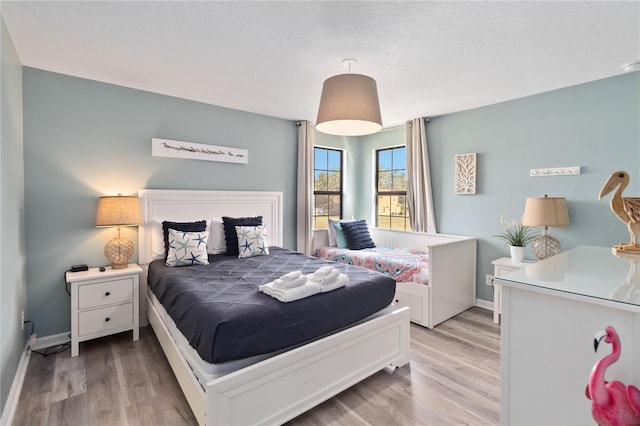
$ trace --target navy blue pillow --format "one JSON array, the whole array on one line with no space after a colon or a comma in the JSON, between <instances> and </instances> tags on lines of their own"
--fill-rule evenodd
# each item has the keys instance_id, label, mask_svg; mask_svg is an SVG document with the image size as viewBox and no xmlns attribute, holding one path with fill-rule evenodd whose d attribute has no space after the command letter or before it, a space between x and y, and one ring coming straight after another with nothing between
<instances>
[{"instance_id":1,"label":"navy blue pillow","mask_svg":"<svg viewBox=\"0 0 640 426\"><path fill-rule=\"evenodd\" d=\"M367 224L365 220L359 220L352 222L343 222L341 225L347 244L347 248L353 250L358 250L366 248L374 248L375 245L369 233Z\"/></svg>"},{"instance_id":2,"label":"navy blue pillow","mask_svg":"<svg viewBox=\"0 0 640 426\"><path fill-rule=\"evenodd\" d=\"M164 261L166 262L168 254L169 247L169 243L168 239L169 229L173 229L177 231L186 232L202 232L206 230L207 224L206 220L200 220L202 221L188 222L177 222L163 221L162 225L164 237L164 244L165 248Z\"/></svg>"},{"instance_id":3,"label":"navy blue pillow","mask_svg":"<svg viewBox=\"0 0 640 426\"><path fill-rule=\"evenodd\" d=\"M262 225L262 216L252 217L246 217L236 218L223 216L222 217L227 249L225 254L228 256L239 256L239 249L237 233L235 229L236 226L257 226Z\"/></svg>"}]
</instances>

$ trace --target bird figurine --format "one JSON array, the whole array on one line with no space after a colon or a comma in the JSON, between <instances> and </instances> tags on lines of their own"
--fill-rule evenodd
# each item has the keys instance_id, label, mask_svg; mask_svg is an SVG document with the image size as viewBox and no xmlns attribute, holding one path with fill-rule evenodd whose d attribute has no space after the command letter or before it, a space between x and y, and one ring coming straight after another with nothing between
<instances>
[{"instance_id":1,"label":"bird figurine","mask_svg":"<svg viewBox=\"0 0 640 426\"><path fill-rule=\"evenodd\" d=\"M622 193L629 183L629 176L627 172L623 171L617 171L611 174L611 175L602 188L598 196L599 200L617 188L616 192L612 197L610 203L611 210L621 221L627 225L631 238L631 242L619 244L613 247L615 252L637 253L640 254L640 246L637 241L637 236L640 231L640 197L622 197Z\"/></svg>"},{"instance_id":2,"label":"bird figurine","mask_svg":"<svg viewBox=\"0 0 640 426\"><path fill-rule=\"evenodd\" d=\"M621 341L614 327L608 326L605 330L596 334L594 340L594 349L597 353L598 345L603 338L606 343L612 344L612 352L597 362L592 369L589 382L586 388L586 397L592 401L592 415L598 426L623 426L640 425L640 391L634 385L626 386L621 381L606 382L605 377L606 369L619 359L621 351Z\"/></svg>"}]
</instances>

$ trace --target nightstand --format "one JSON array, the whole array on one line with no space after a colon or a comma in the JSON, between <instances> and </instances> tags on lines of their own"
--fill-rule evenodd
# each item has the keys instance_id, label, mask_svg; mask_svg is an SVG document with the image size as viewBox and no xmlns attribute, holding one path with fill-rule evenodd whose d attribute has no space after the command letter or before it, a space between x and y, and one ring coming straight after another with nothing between
<instances>
[{"instance_id":1,"label":"nightstand","mask_svg":"<svg viewBox=\"0 0 640 426\"><path fill-rule=\"evenodd\" d=\"M129 330L133 330L133 340L137 341L139 337L139 277L142 270L137 264L129 264L127 268L114 270L108 267L102 272L97 268L92 268L87 271L67 273L66 280L70 284L71 302L71 356L76 357L79 352L79 342Z\"/></svg>"},{"instance_id":2,"label":"nightstand","mask_svg":"<svg viewBox=\"0 0 640 426\"><path fill-rule=\"evenodd\" d=\"M502 286L495 281L495 278L505 274L522 268L530 264L535 263L535 261L526 260L522 262L513 262L510 257L502 257L491 262L494 266L494 279L492 283L494 290L494 295L493 312L494 310L493 320L496 324L500 323L500 316L502 312Z\"/></svg>"}]
</instances>

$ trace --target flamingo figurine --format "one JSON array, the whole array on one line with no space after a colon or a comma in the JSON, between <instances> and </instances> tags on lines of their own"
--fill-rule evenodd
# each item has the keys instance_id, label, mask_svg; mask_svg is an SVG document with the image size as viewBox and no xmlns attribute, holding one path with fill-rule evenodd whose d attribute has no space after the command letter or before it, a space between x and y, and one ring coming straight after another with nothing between
<instances>
[{"instance_id":1,"label":"flamingo figurine","mask_svg":"<svg viewBox=\"0 0 640 426\"><path fill-rule=\"evenodd\" d=\"M596 333L594 340L594 349L597 353L598 345L603 338L606 343L612 344L612 352L597 362L593 367L586 390L586 397L592 401L592 416L599 426L623 426L640 425L640 390L632 385L627 387L621 381L606 382L605 377L605 370L619 359L621 351L621 341L614 327L608 326L606 330Z\"/></svg>"}]
</instances>

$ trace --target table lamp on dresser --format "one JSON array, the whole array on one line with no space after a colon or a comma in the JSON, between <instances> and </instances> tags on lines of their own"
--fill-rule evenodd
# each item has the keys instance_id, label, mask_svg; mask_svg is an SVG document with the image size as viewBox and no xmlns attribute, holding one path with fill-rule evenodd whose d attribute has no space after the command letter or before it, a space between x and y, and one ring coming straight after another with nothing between
<instances>
[{"instance_id":1,"label":"table lamp on dresser","mask_svg":"<svg viewBox=\"0 0 640 426\"><path fill-rule=\"evenodd\" d=\"M141 223L141 218L138 197L117 195L119 196L109 196L99 197L95 223L95 227L117 226L117 236L107 242L104 248L104 254L110 262L112 269L122 269L127 267L134 250L134 242L120 235L120 226L139 226Z\"/></svg>"},{"instance_id":2,"label":"table lamp on dresser","mask_svg":"<svg viewBox=\"0 0 640 426\"><path fill-rule=\"evenodd\" d=\"M531 244L532 251L539 261L559 253L561 248L559 241L548 234L548 226L565 226L570 225L566 199L562 197L549 197L545 193L545 197L531 198L527 198L525 208L522 225L529 226L544 226L544 233L536 238Z\"/></svg>"}]
</instances>

